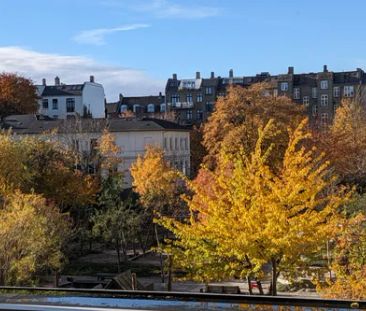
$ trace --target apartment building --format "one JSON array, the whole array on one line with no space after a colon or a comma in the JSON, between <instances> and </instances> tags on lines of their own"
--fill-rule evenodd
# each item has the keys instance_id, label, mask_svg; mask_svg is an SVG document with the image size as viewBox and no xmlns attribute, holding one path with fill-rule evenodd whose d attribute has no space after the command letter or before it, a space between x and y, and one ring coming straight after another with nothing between
<instances>
[{"instance_id":1,"label":"apartment building","mask_svg":"<svg viewBox=\"0 0 366 311\"><path fill-rule=\"evenodd\" d=\"M145 96L126 97L119 93L119 100L116 102L106 103L105 107L106 109L106 118L115 118L122 114L127 112L131 112L138 117L155 116L165 113L166 111L165 95L164 97L160 91L159 95Z\"/></svg>"},{"instance_id":2,"label":"apartment building","mask_svg":"<svg viewBox=\"0 0 366 311\"><path fill-rule=\"evenodd\" d=\"M235 85L246 87L255 83L264 82L269 83L270 87L268 94L274 96L288 96L296 103L304 105L310 120L311 124L325 125L330 123L334 116L334 113L343 98L354 98L357 94L362 95L366 82L366 74L362 69L358 68L353 71L339 72L330 72L325 64L323 70L315 73L304 73L296 74L293 67L289 67L287 73L273 76L266 72L252 76L234 76L233 70L229 70L229 77L215 77L213 72L209 78L202 78L198 71L195 79L182 79L178 80L177 75L173 74L172 78L168 79L166 86L166 95L167 109L176 112L178 123L188 125L199 124L206 120L212 112L214 108L214 104L217 98L225 95L229 86Z\"/></svg>"},{"instance_id":3,"label":"apartment building","mask_svg":"<svg viewBox=\"0 0 366 311\"><path fill-rule=\"evenodd\" d=\"M190 131L184 127L170 121L148 118L139 120L135 119L131 120L117 119L86 119L80 118L61 120L63 119L54 119L43 116L29 115L15 115L5 118L4 123L7 128L11 128L15 137L34 136L61 142L64 145L69 148L77 149L84 158L91 154L101 136L104 129L106 129L114 136L116 144L120 147L121 164L118 169L123 172L124 178L125 188L130 188L132 185L130 170L131 165L136 161L139 155L143 155L148 145L156 146L164 150L164 155L167 162L188 176L190 175ZM86 169L93 171L93 167L87 160L88 166Z\"/></svg>"},{"instance_id":4,"label":"apartment building","mask_svg":"<svg viewBox=\"0 0 366 311\"><path fill-rule=\"evenodd\" d=\"M39 109L38 113L42 115L57 119L64 119L72 117L80 117L103 118L105 115L105 95L103 86L100 84L95 82L94 76L90 76L89 81L79 84L67 84L61 83L60 78L56 77L53 85L47 85L46 79L42 79L42 85L36 85L39 98Z\"/></svg>"}]
</instances>

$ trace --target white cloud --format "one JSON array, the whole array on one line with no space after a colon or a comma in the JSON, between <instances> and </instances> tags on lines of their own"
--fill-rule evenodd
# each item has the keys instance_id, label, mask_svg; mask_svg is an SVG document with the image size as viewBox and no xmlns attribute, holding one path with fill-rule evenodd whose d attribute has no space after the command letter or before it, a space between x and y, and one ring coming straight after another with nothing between
<instances>
[{"instance_id":1,"label":"white cloud","mask_svg":"<svg viewBox=\"0 0 366 311\"><path fill-rule=\"evenodd\" d=\"M129 31L144 28L150 27L150 25L144 24L130 24L132 25L127 25L111 28L102 28L83 31L73 37L73 40L79 43L98 45L102 45L105 44L105 36L116 32Z\"/></svg>"},{"instance_id":2,"label":"white cloud","mask_svg":"<svg viewBox=\"0 0 366 311\"><path fill-rule=\"evenodd\" d=\"M101 4L114 7L126 7L130 9L135 11L148 13L152 15L157 18L171 18L194 19L199 19L216 16L220 14L220 9L216 7L211 6L197 5L186 5L178 4L172 1L168 0L134 0L132 6L130 2L118 0L102 0Z\"/></svg>"},{"instance_id":3,"label":"white cloud","mask_svg":"<svg viewBox=\"0 0 366 311\"><path fill-rule=\"evenodd\" d=\"M67 56L55 54L50 54L38 52L23 48L14 46L0 47L0 71L15 72L31 79L37 84L41 83L42 78L46 78L48 84L54 84L54 76L59 76L62 83L81 83L89 80L89 75L94 75L96 82L103 84L108 101L116 101L120 92L127 96L150 95L155 95L164 89L165 81L156 80L148 76L144 71L140 70L102 64L97 63L94 59L82 56Z\"/></svg>"}]
</instances>

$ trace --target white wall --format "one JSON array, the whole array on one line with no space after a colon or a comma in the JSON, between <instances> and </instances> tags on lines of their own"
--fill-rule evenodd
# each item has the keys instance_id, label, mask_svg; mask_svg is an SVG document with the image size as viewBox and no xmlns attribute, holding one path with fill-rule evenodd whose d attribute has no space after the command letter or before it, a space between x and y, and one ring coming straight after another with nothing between
<instances>
[{"instance_id":1,"label":"white wall","mask_svg":"<svg viewBox=\"0 0 366 311\"><path fill-rule=\"evenodd\" d=\"M82 104L88 108L92 114L93 119L94 118L104 118L105 116L105 101L104 103L105 98L104 89L102 85L97 83L85 82L82 95Z\"/></svg>"},{"instance_id":2,"label":"white wall","mask_svg":"<svg viewBox=\"0 0 366 311\"><path fill-rule=\"evenodd\" d=\"M132 185L132 180L130 172L130 167L137 159L139 155L143 155L147 145L151 145L162 148L164 151L166 160L172 165L181 170L188 176L190 172L190 156L189 135L189 131L131 131L127 132L114 132L110 133L115 137L116 144L120 147L122 162L119 168L124 174L125 187L129 189ZM66 134L60 134L49 136L45 136L49 139L60 142L67 146L71 147L74 140L78 140L79 148L79 152L90 152L90 139L98 139L101 137L101 133L68 133ZM164 148L164 138L168 139L172 138L173 144L173 148ZM187 148L180 148L180 141L186 139L188 144ZM178 144L177 148L175 148L175 138L177 138ZM29 135L32 136L41 136L39 135Z\"/></svg>"},{"instance_id":3,"label":"white wall","mask_svg":"<svg viewBox=\"0 0 366 311\"><path fill-rule=\"evenodd\" d=\"M70 96L47 96L42 97L39 101L40 108L39 112L44 115L51 117L56 117L60 119L65 119L69 115L76 115L74 114L76 113L80 115L81 117L83 114L83 110L82 97L80 96L74 96L70 95ZM75 101L75 113L66 113L66 99L68 98L74 98ZM44 99L48 99L48 109L44 109L42 105L43 98ZM58 109L53 109L52 99L57 99L58 101Z\"/></svg>"}]
</instances>

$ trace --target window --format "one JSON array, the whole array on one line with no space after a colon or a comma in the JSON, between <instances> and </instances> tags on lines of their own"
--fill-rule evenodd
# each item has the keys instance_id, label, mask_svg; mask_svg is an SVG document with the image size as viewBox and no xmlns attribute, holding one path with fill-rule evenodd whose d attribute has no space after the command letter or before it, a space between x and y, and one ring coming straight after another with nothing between
<instances>
[{"instance_id":1,"label":"window","mask_svg":"<svg viewBox=\"0 0 366 311\"><path fill-rule=\"evenodd\" d=\"M340 95L340 87L334 87L333 90L333 96L335 97L339 97Z\"/></svg>"},{"instance_id":2,"label":"window","mask_svg":"<svg viewBox=\"0 0 366 311\"><path fill-rule=\"evenodd\" d=\"M214 107L214 103L212 102L206 102L206 111L208 112L212 112Z\"/></svg>"},{"instance_id":3,"label":"window","mask_svg":"<svg viewBox=\"0 0 366 311\"><path fill-rule=\"evenodd\" d=\"M193 99L192 101L192 94L187 94L187 97L186 98L188 103L192 103Z\"/></svg>"},{"instance_id":4,"label":"window","mask_svg":"<svg viewBox=\"0 0 366 311\"><path fill-rule=\"evenodd\" d=\"M147 108L147 112L150 113L154 113L155 111L155 105L153 104L148 104Z\"/></svg>"},{"instance_id":5,"label":"window","mask_svg":"<svg viewBox=\"0 0 366 311\"><path fill-rule=\"evenodd\" d=\"M149 146L153 145L153 138L151 137L144 137L144 149L145 149Z\"/></svg>"},{"instance_id":6,"label":"window","mask_svg":"<svg viewBox=\"0 0 366 311\"><path fill-rule=\"evenodd\" d=\"M168 145L167 138L168 137L164 137L163 147L165 151L166 150L167 150Z\"/></svg>"},{"instance_id":7,"label":"window","mask_svg":"<svg viewBox=\"0 0 366 311\"><path fill-rule=\"evenodd\" d=\"M293 97L295 99L300 99L300 88L294 88Z\"/></svg>"},{"instance_id":8,"label":"window","mask_svg":"<svg viewBox=\"0 0 366 311\"><path fill-rule=\"evenodd\" d=\"M320 88L323 89L328 89L328 80L321 80L320 83Z\"/></svg>"},{"instance_id":9,"label":"window","mask_svg":"<svg viewBox=\"0 0 366 311\"><path fill-rule=\"evenodd\" d=\"M175 137L175 145L174 143L175 147L175 150L178 150L178 139L179 138Z\"/></svg>"},{"instance_id":10,"label":"window","mask_svg":"<svg viewBox=\"0 0 366 311\"><path fill-rule=\"evenodd\" d=\"M197 110L196 113L196 120L201 121L203 120L203 114L202 110Z\"/></svg>"},{"instance_id":11,"label":"window","mask_svg":"<svg viewBox=\"0 0 366 311\"><path fill-rule=\"evenodd\" d=\"M162 112L166 112L166 104L161 104L160 107L160 111Z\"/></svg>"},{"instance_id":12,"label":"window","mask_svg":"<svg viewBox=\"0 0 366 311\"><path fill-rule=\"evenodd\" d=\"M202 94L197 94L196 101L198 102L202 102L203 101L203 97Z\"/></svg>"},{"instance_id":13,"label":"window","mask_svg":"<svg viewBox=\"0 0 366 311\"><path fill-rule=\"evenodd\" d=\"M282 82L281 81L280 86L281 91L288 91L288 82Z\"/></svg>"},{"instance_id":14,"label":"window","mask_svg":"<svg viewBox=\"0 0 366 311\"><path fill-rule=\"evenodd\" d=\"M321 125L323 126L327 126L328 122L328 113L322 113L321 116Z\"/></svg>"},{"instance_id":15,"label":"window","mask_svg":"<svg viewBox=\"0 0 366 311\"><path fill-rule=\"evenodd\" d=\"M180 138L180 150L184 150L184 138Z\"/></svg>"},{"instance_id":16,"label":"window","mask_svg":"<svg viewBox=\"0 0 366 311\"><path fill-rule=\"evenodd\" d=\"M188 150L188 138L185 138L184 140L185 146L185 150Z\"/></svg>"},{"instance_id":17,"label":"window","mask_svg":"<svg viewBox=\"0 0 366 311\"><path fill-rule=\"evenodd\" d=\"M323 107L328 105L328 95L326 94L322 94L321 97L321 106L323 106Z\"/></svg>"},{"instance_id":18,"label":"window","mask_svg":"<svg viewBox=\"0 0 366 311\"><path fill-rule=\"evenodd\" d=\"M48 109L48 99L43 99L42 102L42 108L44 109Z\"/></svg>"},{"instance_id":19,"label":"window","mask_svg":"<svg viewBox=\"0 0 366 311\"><path fill-rule=\"evenodd\" d=\"M312 98L317 98L317 89L318 88L314 87L312 89Z\"/></svg>"},{"instance_id":20,"label":"window","mask_svg":"<svg viewBox=\"0 0 366 311\"><path fill-rule=\"evenodd\" d=\"M173 105L174 106L178 101L179 103L180 99L179 95L176 94L171 96L171 101Z\"/></svg>"},{"instance_id":21,"label":"window","mask_svg":"<svg viewBox=\"0 0 366 311\"><path fill-rule=\"evenodd\" d=\"M135 104L134 106L133 104L133 112L135 113L140 112L140 108L139 110L140 106L139 104Z\"/></svg>"},{"instance_id":22,"label":"window","mask_svg":"<svg viewBox=\"0 0 366 311\"><path fill-rule=\"evenodd\" d=\"M188 120L192 120L192 116L193 116L192 110L187 110L186 113L186 119Z\"/></svg>"},{"instance_id":23,"label":"window","mask_svg":"<svg viewBox=\"0 0 366 311\"><path fill-rule=\"evenodd\" d=\"M208 95L209 95L213 94L213 88L211 87L206 87L206 89L205 94Z\"/></svg>"},{"instance_id":24,"label":"window","mask_svg":"<svg viewBox=\"0 0 366 311\"><path fill-rule=\"evenodd\" d=\"M169 143L170 150L173 150L173 138L171 137L170 136Z\"/></svg>"},{"instance_id":25,"label":"window","mask_svg":"<svg viewBox=\"0 0 366 311\"><path fill-rule=\"evenodd\" d=\"M67 98L66 101L66 112L69 113L75 112L75 99L73 98Z\"/></svg>"},{"instance_id":26,"label":"window","mask_svg":"<svg viewBox=\"0 0 366 311\"><path fill-rule=\"evenodd\" d=\"M344 86L344 97L353 97L354 95L354 86Z\"/></svg>"},{"instance_id":27,"label":"window","mask_svg":"<svg viewBox=\"0 0 366 311\"><path fill-rule=\"evenodd\" d=\"M124 104L125 105L121 105L121 107L120 111L123 112L127 112L128 108L128 106Z\"/></svg>"},{"instance_id":28,"label":"window","mask_svg":"<svg viewBox=\"0 0 366 311\"><path fill-rule=\"evenodd\" d=\"M52 99L52 108L53 110L57 110L58 108L58 99Z\"/></svg>"},{"instance_id":29,"label":"window","mask_svg":"<svg viewBox=\"0 0 366 311\"><path fill-rule=\"evenodd\" d=\"M309 102L310 102L309 96L304 96L303 99L303 103L305 106L309 106Z\"/></svg>"},{"instance_id":30,"label":"window","mask_svg":"<svg viewBox=\"0 0 366 311\"><path fill-rule=\"evenodd\" d=\"M312 108L312 114L314 117L317 116L317 105L313 105Z\"/></svg>"}]
</instances>

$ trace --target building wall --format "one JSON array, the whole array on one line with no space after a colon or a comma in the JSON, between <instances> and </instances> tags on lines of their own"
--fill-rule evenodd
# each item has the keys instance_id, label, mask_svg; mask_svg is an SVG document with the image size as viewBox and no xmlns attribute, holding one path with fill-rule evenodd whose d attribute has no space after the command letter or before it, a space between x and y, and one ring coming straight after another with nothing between
<instances>
[{"instance_id":1,"label":"building wall","mask_svg":"<svg viewBox=\"0 0 366 311\"><path fill-rule=\"evenodd\" d=\"M97 83L86 82L83 89L82 96L82 103L83 107L85 106L91 113L93 118L104 118L105 116L105 98L104 89L102 85Z\"/></svg>"},{"instance_id":2,"label":"building wall","mask_svg":"<svg viewBox=\"0 0 366 311\"><path fill-rule=\"evenodd\" d=\"M44 96L38 101L40 106L39 111L40 114L48 116L52 118L66 119L68 115L69 116L75 115L76 113L80 115L81 117L83 114L83 101L82 96L79 96L72 95L68 96ZM75 101L75 112L73 113L67 113L66 106L66 100L69 98L73 98ZM58 109L53 109L53 105L52 101L53 99L57 99L58 103ZM44 109L43 106L43 102L44 98L48 100L48 109Z\"/></svg>"},{"instance_id":3,"label":"building wall","mask_svg":"<svg viewBox=\"0 0 366 311\"><path fill-rule=\"evenodd\" d=\"M137 160L138 156L144 154L147 145L151 145L162 148L165 153L165 159L173 166L179 169L188 176L190 173L190 156L189 135L189 131L163 131L139 131L117 132L112 132L116 143L121 148L121 154L122 162L119 167L119 170L124 173L125 188L130 188L132 185L132 180L130 172L131 165ZM69 148L74 148L76 145L80 153L90 154L93 140L97 140L101 138L101 133L97 132L95 133L73 133L46 135L27 135L32 136L43 137L51 140L60 142ZM164 145L165 139L173 141L173 147L169 148ZM187 140L187 149L182 142L183 149L180 146L182 140ZM15 135L19 138L25 135ZM174 146L177 139L178 145Z\"/></svg>"}]
</instances>

